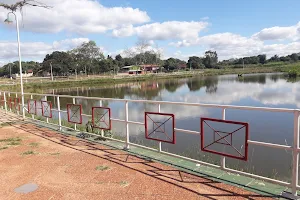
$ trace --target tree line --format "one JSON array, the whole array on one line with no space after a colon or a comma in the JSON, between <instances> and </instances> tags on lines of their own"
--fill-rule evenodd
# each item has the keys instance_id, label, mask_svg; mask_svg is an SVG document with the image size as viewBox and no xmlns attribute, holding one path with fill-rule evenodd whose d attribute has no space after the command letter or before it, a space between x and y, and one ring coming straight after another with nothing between
<instances>
[{"instance_id":1,"label":"tree line","mask_svg":"<svg viewBox=\"0 0 300 200\"><path fill-rule=\"evenodd\" d=\"M189 57L188 61L181 60L177 58L172 57L165 60L161 59L162 56L160 51L151 49L149 44L144 41L139 41L136 45L136 49L126 49L124 52L125 56L123 57L119 54L114 57L109 55L105 56L101 50L94 41L91 41L83 43L77 47L67 52L61 51L55 51L50 54L47 54L41 63L32 61L28 62L22 62L23 73L33 70L33 73L38 76L49 75L51 67L55 76L65 76L77 74L83 74L87 75L107 73L117 73L121 71L124 66L138 65L148 64L160 66L161 71L168 72L176 70L183 70L198 69L232 67L240 67L246 65L263 65L267 63L286 62L296 62L300 60L300 54L296 53L286 56L281 56L275 55L268 59L267 59L265 54L260 55L220 61L218 59L218 55L216 51L206 51L204 56L195 56ZM11 74L19 73L19 64L17 61L9 63L0 68L0 76L8 76Z\"/></svg>"}]
</instances>

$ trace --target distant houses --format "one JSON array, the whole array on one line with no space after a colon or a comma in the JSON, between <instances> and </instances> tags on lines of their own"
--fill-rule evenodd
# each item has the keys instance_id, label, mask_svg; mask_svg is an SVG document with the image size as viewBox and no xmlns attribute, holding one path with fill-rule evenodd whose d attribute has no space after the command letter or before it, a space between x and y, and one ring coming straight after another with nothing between
<instances>
[{"instance_id":1,"label":"distant houses","mask_svg":"<svg viewBox=\"0 0 300 200\"><path fill-rule=\"evenodd\" d=\"M33 70L31 69L27 69L29 70L25 71L25 73L22 73L22 77L25 77L23 78L28 77L32 77L33 75ZM17 74L12 74L12 78L14 78L15 79L20 77L20 74L16 73Z\"/></svg>"},{"instance_id":2,"label":"distant houses","mask_svg":"<svg viewBox=\"0 0 300 200\"><path fill-rule=\"evenodd\" d=\"M141 74L152 73L156 73L159 69L159 65L154 65L155 64L151 65L138 65L126 66L122 68L122 71L129 74Z\"/></svg>"}]
</instances>

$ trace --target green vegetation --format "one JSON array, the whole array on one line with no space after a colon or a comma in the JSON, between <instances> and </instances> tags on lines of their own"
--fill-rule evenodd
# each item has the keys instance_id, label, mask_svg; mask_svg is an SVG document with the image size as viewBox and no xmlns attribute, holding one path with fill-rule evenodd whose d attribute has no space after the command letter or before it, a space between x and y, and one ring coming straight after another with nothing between
<instances>
[{"instance_id":1,"label":"green vegetation","mask_svg":"<svg viewBox=\"0 0 300 200\"><path fill-rule=\"evenodd\" d=\"M18 142L22 141L22 139L18 137L16 138L11 138L5 139L1 139L0 142Z\"/></svg>"},{"instance_id":2,"label":"green vegetation","mask_svg":"<svg viewBox=\"0 0 300 200\"><path fill-rule=\"evenodd\" d=\"M295 66L288 69L287 74L289 78L295 78L299 76L300 76L300 64L299 66Z\"/></svg>"},{"instance_id":3,"label":"green vegetation","mask_svg":"<svg viewBox=\"0 0 300 200\"><path fill-rule=\"evenodd\" d=\"M12 142L8 142L7 145L14 146L20 145L22 143L15 141L10 141Z\"/></svg>"},{"instance_id":4,"label":"green vegetation","mask_svg":"<svg viewBox=\"0 0 300 200\"><path fill-rule=\"evenodd\" d=\"M129 184L129 182L125 181L121 181L119 184L123 187L127 187Z\"/></svg>"},{"instance_id":5,"label":"green vegetation","mask_svg":"<svg viewBox=\"0 0 300 200\"><path fill-rule=\"evenodd\" d=\"M55 156L59 156L60 154L60 152L56 152L54 153L49 153L50 155Z\"/></svg>"},{"instance_id":6,"label":"green vegetation","mask_svg":"<svg viewBox=\"0 0 300 200\"><path fill-rule=\"evenodd\" d=\"M230 74L240 74L263 73L286 72L297 64L286 64L288 65L265 67L253 67L253 66L244 69L240 68L234 68L212 69L208 69L189 71L181 71L173 73L166 73L150 74L134 76L114 77L109 76L105 77L90 78L86 78L81 80L76 80L72 79L68 80L56 81L52 82L50 81L39 83L41 82L34 82L28 83L24 85L24 89L28 92L42 93L42 90L50 88L63 88L81 86L101 85L101 87L106 86L122 83L131 82L135 82L152 81L156 80L165 79L186 78L196 76L208 76ZM4 90L19 91L19 85L9 86L2 85L0 87Z\"/></svg>"},{"instance_id":7,"label":"green vegetation","mask_svg":"<svg viewBox=\"0 0 300 200\"><path fill-rule=\"evenodd\" d=\"M38 147L39 145L39 143L38 143L32 142L34 143L30 143L29 146L34 147Z\"/></svg>"},{"instance_id":8,"label":"green vegetation","mask_svg":"<svg viewBox=\"0 0 300 200\"><path fill-rule=\"evenodd\" d=\"M35 154L35 152L31 150L24 152L20 155L31 155Z\"/></svg>"},{"instance_id":9,"label":"green vegetation","mask_svg":"<svg viewBox=\"0 0 300 200\"><path fill-rule=\"evenodd\" d=\"M106 171L110 169L110 167L108 166L97 166L95 169L98 171Z\"/></svg>"},{"instance_id":10,"label":"green vegetation","mask_svg":"<svg viewBox=\"0 0 300 200\"><path fill-rule=\"evenodd\" d=\"M22 139L18 137L14 138L12 138L2 139L1 138L0 143L5 143L5 145L12 146L16 146L21 144ZM3 147L5 149L9 147Z\"/></svg>"},{"instance_id":11,"label":"green vegetation","mask_svg":"<svg viewBox=\"0 0 300 200\"><path fill-rule=\"evenodd\" d=\"M8 147L6 146L2 147L0 147L0 151L3 150L8 149Z\"/></svg>"},{"instance_id":12,"label":"green vegetation","mask_svg":"<svg viewBox=\"0 0 300 200\"><path fill-rule=\"evenodd\" d=\"M11 126L12 123L10 122L5 122L0 124L0 128L8 126Z\"/></svg>"}]
</instances>

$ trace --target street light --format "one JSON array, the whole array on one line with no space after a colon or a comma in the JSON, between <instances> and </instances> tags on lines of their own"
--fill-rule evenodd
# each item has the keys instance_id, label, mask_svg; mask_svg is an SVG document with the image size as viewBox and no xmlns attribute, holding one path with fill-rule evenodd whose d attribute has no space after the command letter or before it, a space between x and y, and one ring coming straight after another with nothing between
<instances>
[{"instance_id":1,"label":"street light","mask_svg":"<svg viewBox=\"0 0 300 200\"><path fill-rule=\"evenodd\" d=\"M13 14L15 18L16 24L17 37L18 47L19 64L20 72L20 82L21 88L22 104L22 111L23 119L25 119L25 115L24 98L23 81L22 71L21 58L20 40L19 31L19 26L18 19L17 15L13 12L9 12L7 15L7 18L4 22L8 24L14 23L12 22L14 21L10 18L10 14Z\"/></svg>"}]
</instances>

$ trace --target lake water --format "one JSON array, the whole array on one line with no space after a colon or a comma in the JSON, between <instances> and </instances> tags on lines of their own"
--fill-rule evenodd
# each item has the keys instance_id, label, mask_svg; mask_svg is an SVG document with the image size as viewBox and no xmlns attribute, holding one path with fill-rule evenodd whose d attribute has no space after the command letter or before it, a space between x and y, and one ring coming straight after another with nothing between
<instances>
[{"instance_id":1,"label":"lake water","mask_svg":"<svg viewBox=\"0 0 300 200\"><path fill-rule=\"evenodd\" d=\"M218 104L269 107L300 108L300 83L287 81L281 74L253 74L238 78L237 75L229 75L209 77L198 77L181 79L163 80L151 82L129 83L107 87L101 87L101 85L94 85L90 87L79 87L46 91L52 93L79 96L99 97L129 99L145 99L150 100ZM249 124L249 139L251 140L286 145L293 145L293 113L281 113L227 109L226 112L226 119L235 121L246 122ZM249 145L249 154L248 161L240 161L230 158L226 159L226 166L237 169L286 181L290 181L292 158L292 152L283 150L251 145ZM200 118L203 117L222 119L222 110L217 108L210 108L183 106L167 105L161 105L161 112L166 113L174 113L176 122L176 128L196 131L200 131ZM200 135L184 133L176 131L176 144L162 144L163 150L196 159L207 161L220 164L220 156L209 153L205 153L200 150ZM144 111L150 111L157 112L157 105L140 103L129 103L129 120L132 121L144 122ZM152 147L157 147L157 142L145 139L145 129L143 126L130 124L130 141L136 143ZM114 102L108 101L103 103L112 109L112 118L117 119L125 119L124 102ZM118 122L112 122L112 129L115 138L125 140L125 124ZM99 106L99 101L91 100L76 100L76 103L83 104L83 112L86 114L91 114L91 106ZM233 136L236 148L242 152L245 147L243 144L245 131L239 131L237 136ZM61 98L61 105L64 110L67 103L72 103L71 99ZM222 147L216 147L218 151Z\"/></svg>"}]
</instances>

